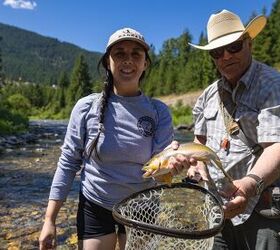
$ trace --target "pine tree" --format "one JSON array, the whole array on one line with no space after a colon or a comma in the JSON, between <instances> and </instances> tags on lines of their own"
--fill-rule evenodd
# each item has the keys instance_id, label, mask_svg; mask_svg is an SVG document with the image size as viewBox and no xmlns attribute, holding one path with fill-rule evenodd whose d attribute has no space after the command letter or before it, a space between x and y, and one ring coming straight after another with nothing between
<instances>
[{"instance_id":1,"label":"pine tree","mask_svg":"<svg viewBox=\"0 0 280 250\"><path fill-rule=\"evenodd\" d=\"M80 98L88 95L92 92L91 83L91 79L89 74L88 65L85 60L85 58L82 54L80 55L79 55L75 62L75 64L72 72L71 77L70 85L67 92L67 106L71 109L74 105Z\"/></svg>"},{"instance_id":2,"label":"pine tree","mask_svg":"<svg viewBox=\"0 0 280 250\"><path fill-rule=\"evenodd\" d=\"M183 75L183 79L185 83L184 89L182 89L183 92L190 91L188 90L193 90L202 89L211 84L216 77L215 69L214 64L211 58L207 52L199 49L193 48L192 48L189 56L189 60L184 70L185 74ZM199 40L199 44L202 45L206 44L206 38L202 32Z\"/></svg>"},{"instance_id":3,"label":"pine tree","mask_svg":"<svg viewBox=\"0 0 280 250\"><path fill-rule=\"evenodd\" d=\"M268 27L269 25L267 24L266 26L258 36L254 39L253 44L253 57L257 60L261 61L264 63L271 65L272 61L271 60L270 52L271 46L271 41L270 32ZM249 20L250 20L257 16L257 14L253 12ZM264 8L262 12L263 15L266 15L266 9Z\"/></svg>"},{"instance_id":4,"label":"pine tree","mask_svg":"<svg viewBox=\"0 0 280 250\"><path fill-rule=\"evenodd\" d=\"M58 84L58 94L57 96L58 104L60 108L64 108L66 105L66 90L69 85L69 81L67 73L64 70L59 77Z\"/></svg>"},{"instance_id":5,"label":"pine tree","mask_svg":"<svg viewBox=\"0 0 280 250\"><path fill-rule=\"evenodd\" d=\"M150 96L154 96L158 81L157 80L157 74L159 61L155 51L155 48L153 44L150 45L149 56L151 60L151 64L146 72L144 82L140 84L141 89L145 92L145 94Z\"/></svg>"},{"instance_id":6,"label":"pine tree","mask_svg":"<svg viewBox=\"0 0 280 250\"><path fill-rule=\"evenodd\" d=\"M277 68L280 69L280 0L276 0L273 5L272 8L271 13L268 20L268 28L270 32L271 42L271 46L270 55L272 63L272 67L273 66L279 67Z\"/></svg>"},{"instance_id":7,"label":"pine tree","mask_svg":"<svg viewBox=\"0 0 280 250\"><path fill-rule=\"evenodd\" d=\"M186 74L185 69L186 66L189 61L190 55L190 47L188 43L190 42L192 38L191 34L187 31L184 31L182 35L177 39L179 53L176 62L176 73L177 77L175 85L176 87L174 88L175 92L179 94L183 93L186 88L186 84L187 84L184 80L184 75Z\"/></svg>"},{"instance_id":8,"label":"pine tree","mask_svg":"<svg viewBox=\"0 0 280 250\"><path fill-rule=\"evenodd\" d=\"M0 46L0 87L4 85L4 76L3 72L2 57L2 51ZM0 37L0 42L2 42L2 37Z\"/></svg>"}]
</instances>

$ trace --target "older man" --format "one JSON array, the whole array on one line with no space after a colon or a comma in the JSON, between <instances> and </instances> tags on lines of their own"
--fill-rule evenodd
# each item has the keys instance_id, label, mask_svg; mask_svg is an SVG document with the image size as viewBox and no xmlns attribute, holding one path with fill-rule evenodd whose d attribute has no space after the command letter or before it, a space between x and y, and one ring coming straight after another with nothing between
<instances>
[{"instance_id":1,"label":"older man","mask_svg":"<svg viewBox=\"0 0 280 250\"><path fill-rule=\"evenodd\" d=\"M210 16L207 27L208 44L202 46L190 44L196 48L208 51L222 77L209 86L198 99L193 111L195 122L195 141L211 147L219 156L225 169L234 179L232 184L226 185L222 174L210 166L209 171L210 176L206 175L203 165L198 165L190 168L188 175L192 176L199 171L204 180L211 177L219 188L220 193L224 199L224 209L227 220L223 231L216 237L213 249L260 249L265 250L280 249L280 223L279 202L279 188L271 188L266 190L267 197L271 199L267 204L258 201L260 196L266 188L279 179L280 173L280 73L268 66L252 59L252 40L259 34L266 24L266 18L262 16L255 17L245 28L238 15L226 10ZM259 209L263 205L261 212L256 212L256 204Z\"/></svg>"}]
</instances>

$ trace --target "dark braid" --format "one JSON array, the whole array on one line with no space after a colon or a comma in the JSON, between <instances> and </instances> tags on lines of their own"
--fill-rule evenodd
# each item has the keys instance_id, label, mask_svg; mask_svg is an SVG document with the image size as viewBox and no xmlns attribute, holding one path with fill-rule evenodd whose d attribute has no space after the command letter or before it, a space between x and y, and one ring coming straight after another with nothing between
<instances>
[{"instance_id":1,"label":"dark braid","mask_svg":"<svg viewBox=\"0 0 280 250\"><path fill-rule=\"evenodd\" d=\"M90 157L94 149L95 154L100 161L100 158L97 151L97 145L100 135L100 134L105 132L104 123L105 111L107 106L111 91L113 90L113 77L111 72L107 69L107 65L106 60L108 53L105 53L100 60L98 64L98 69L100 69L100 67L101 63L106 72L106 78L104 82L104 85L103 90L101 94L100 107L98 117L98 123L99 121L98 127L98 131L96 136L89 148L89 153L88 157Z\"/></svg>"}]
</instances>

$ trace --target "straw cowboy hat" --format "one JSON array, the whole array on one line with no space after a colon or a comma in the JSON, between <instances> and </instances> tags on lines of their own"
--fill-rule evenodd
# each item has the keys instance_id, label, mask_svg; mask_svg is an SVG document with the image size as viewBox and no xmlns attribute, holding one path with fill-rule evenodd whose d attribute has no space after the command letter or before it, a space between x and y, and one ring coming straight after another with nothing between
<instances>
[{"instance_id":1,"label":"straw cowboy hat","mask_svg":"<svg viewBox=\"0 0 280 250\"><path fill-rule=\"evenodd\" d=\"M189 43L193 47L204 50L210 50L227 45L239 39L243 34L248 33L251 39L255 38L262 30L266 24L266 17L262 15L255 17L245 28L239 17L235 14L227 10L223 10L216 14L212 14L209 19L207 26L207 30L208 42L205 46L196 45Z\"/></svg>"}]
</instances>

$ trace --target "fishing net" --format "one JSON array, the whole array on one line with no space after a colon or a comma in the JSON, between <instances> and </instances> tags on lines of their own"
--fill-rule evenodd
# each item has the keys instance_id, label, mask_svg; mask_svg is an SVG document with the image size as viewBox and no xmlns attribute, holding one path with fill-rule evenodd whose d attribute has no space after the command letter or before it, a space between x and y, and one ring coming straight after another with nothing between
<instances>
[{"instance_id":1,"label":"fishing net","mask_svg":"<svg viewBox=\"0 0 280 250\"><path fill-rule=\"evenodd\" d=\"M134 194L125 199L113 207L113 216L119 222L125 225L127 238L126 246L126 250L152 250L156 249L161 250L173 250L212 249L214 238L213 236L221 230L224 224L224 215L221 203L213 194L206 189L198 185L189 183L176 183L169 186L163 185L148 189Z\"/></svg>"}]
</instances>

